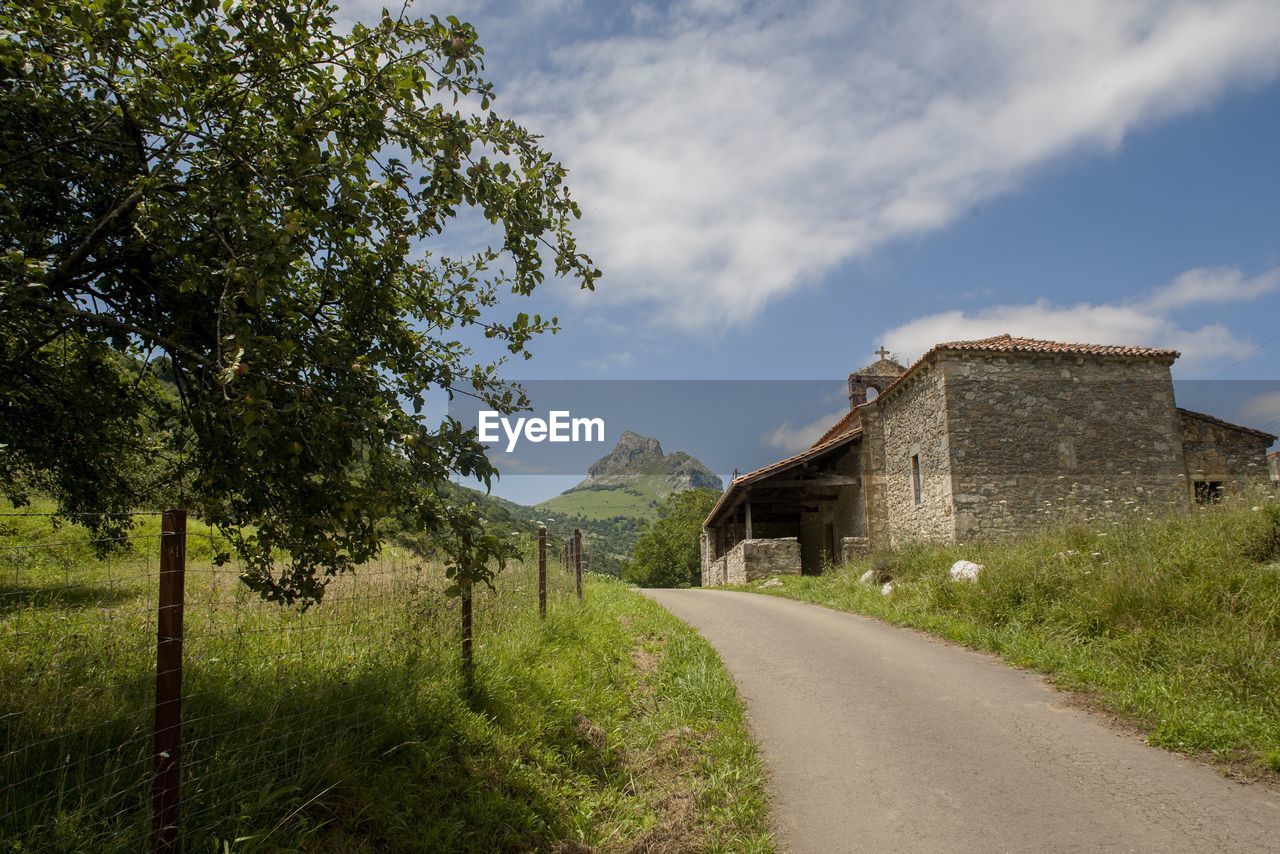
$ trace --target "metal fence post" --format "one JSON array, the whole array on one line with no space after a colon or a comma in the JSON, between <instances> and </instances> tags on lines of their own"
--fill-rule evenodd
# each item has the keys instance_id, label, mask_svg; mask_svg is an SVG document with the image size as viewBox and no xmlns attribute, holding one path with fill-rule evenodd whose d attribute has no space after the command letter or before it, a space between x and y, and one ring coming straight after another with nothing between
<instances>
[{"instance_id":1,"label":"metal fence post","mask_svg":"<svg viewBox=\"0 0 1280 854\"><path fill-rule=\"evenodd\" d=\"M583 539L581 530L575 529L575 565L574 565L577 589L580 600L583 594L583 576L584 558Z\"/></svg>"},{"instance_id":2,"label":"metal fence post","mask_svg":"<svg viewBox=\"0 0 1280 854\"><path fill-rule=\"evenodd\" d=\"M547 602L546 554L547 542L547 532L545 526L539 525L538 530L538 590L539 614L541 619L545 619Z\"/></svg>"},{"instance_id":3,"label":"metal fence post","mask_svg":"<svg viewBox=\"0 0 1280 854\"><path fill-rule=\"evenodd\" d=\"M152 797L153 821L152 852L174 852L178 851L180 811L182 663L186 521L186 510L167 510L162 515L159 580L154 741L154 775Z\"/></svg>"}]
</instances>

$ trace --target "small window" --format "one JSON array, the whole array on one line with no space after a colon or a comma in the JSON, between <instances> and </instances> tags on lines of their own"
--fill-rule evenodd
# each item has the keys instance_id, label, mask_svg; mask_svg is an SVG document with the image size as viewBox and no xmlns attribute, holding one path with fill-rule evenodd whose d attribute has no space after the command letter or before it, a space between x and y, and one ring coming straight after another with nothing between
<instances>
[{"instance_id":1,"label":"small window","mask_svg":"<svg viewBox=\"0 0 1280 854\"><path fill-rule=\"evenodd\" d=\"M1195 495L1195 500L1198 505L1207 505L1216 504L1221 501L1223 492L1223 483L1218 481L1197 481L1194 483Z\"/></svg>"},{"instance_id":2,"label":"small window","mask_svg":"<svg viewBox=\"0 0 1280 854\"><path fill-rule=\"evenodd\" d=\"M911 473L914 504L919 505L922 503L923 496L922 477L920 459L919 454L911 456Z\"/></svg>"}]
</instances>

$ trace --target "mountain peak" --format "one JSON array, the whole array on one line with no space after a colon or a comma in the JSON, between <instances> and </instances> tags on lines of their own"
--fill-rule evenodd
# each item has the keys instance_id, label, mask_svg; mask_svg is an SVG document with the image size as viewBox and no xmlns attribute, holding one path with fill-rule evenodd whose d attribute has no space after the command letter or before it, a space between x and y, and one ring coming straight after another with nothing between
<instances>
[{"instance_id":1,"label":"mountain peak","mask_svg":"<svg viewBox=\"0 0 1280 854\"><path fill-rule=\"evenodd\" d=\"M655 438L643 436L627 430L622 435L612 451L592 464L588 469L588 475L592 477L620 474L661 474L665 468L665 458L660 442Z\"/></svg>"},{"instance_id":2,"label":"mountain peak","mask_svg":"<svg viewBox=\"0 0 1280 854\"><path fill-rule=\"evenodd\" d=\"M588 467L588 477L571 491L616 485L624 481L642 476L659 477L666 481L666 492L692 488L710 488L719 490L724 487L720 478L698 460L683 451L665 454L658 439L625 430L612 451Z\"/></svg>"}]
</instances>

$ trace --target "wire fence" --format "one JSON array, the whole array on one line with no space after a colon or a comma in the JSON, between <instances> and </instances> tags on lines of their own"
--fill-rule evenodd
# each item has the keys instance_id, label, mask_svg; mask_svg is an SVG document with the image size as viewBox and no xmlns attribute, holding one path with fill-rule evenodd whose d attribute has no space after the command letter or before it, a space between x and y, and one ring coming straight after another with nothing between
<instances>
[{"instance_id":1,"label":"wire fence","mask_svg":"<svg viewBox=\"0 0 1280 854\"><path fill-rule=\"evenodd\" d=\"M247 843L269 847L273 833L295 840L322 829L326 819L309 808L318 797L394 749L395 722L425 685L456 687L460 668L460 601L443 595L448 583L439 565L391 547L378 560L331 581L321 602L305 611L265 602L241 583L237 564L215 565L214 556L228 546L202 524L185 531L185 513L136 514L136 526L100 560L85 532L45 514L0 515L0 693L4 752L0 777L0 850L222 850ZM475 591L473 632L477 638L530 625L530 615L553 613L581 598L581 571L588 565L579 533L567 544L547 543L542 533L545 572L539 572L538 539L525 539L523 557L498 576L494 588Z\"/></svg>"}]
</instances>

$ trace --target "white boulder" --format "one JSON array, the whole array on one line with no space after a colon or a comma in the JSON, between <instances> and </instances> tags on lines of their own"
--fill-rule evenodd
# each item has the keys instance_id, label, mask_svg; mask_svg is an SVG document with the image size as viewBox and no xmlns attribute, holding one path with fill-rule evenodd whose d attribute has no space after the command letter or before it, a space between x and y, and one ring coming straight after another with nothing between
<instances>
[{"instance_id":1,"label":"white boulder","mask_svg":"<svg viewBox=\"0 0 1280 854\"><path fill-rule=\"evenodd\" d=\"M858 578L860 583L869 585L875 582L875 571L869 569Z\"/></svg>"},{"instance_id":2,"label":"white boulder","mask_svg":"<svg viewBox=\"0 0 1280 854\"><path fill-rule=\"evenodd\" d=\"M984 566L965 560L958 560L950 567L949 576L952 581L971 581L976 580Z\"/></svg>"},{"instance_id":3,"label":"white boulder","mask_svg":"<svg viewBox=\"0 0 1280 854\"><path fill-rule=\"evenodd\" d=\"M887 596L892 593L894 589L894 585L892 581L884 583L881 588L881 594Z\"/></svg>"},{"instance_id":4,"label":"white boulder","mask_svg":"<svg viewBox=\"0 0 1280 854\"><path fill-rule=\"evenodd\" d=\"M783 583L778 577L772 577L758 586L761 588L769 588L782 587Z\"/></svg>"}]
</instances>

